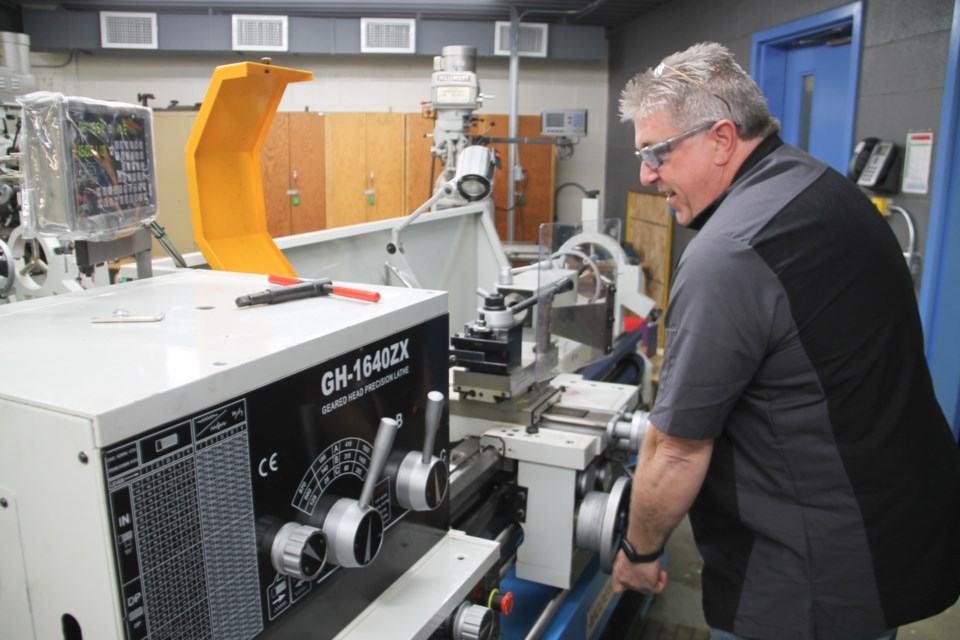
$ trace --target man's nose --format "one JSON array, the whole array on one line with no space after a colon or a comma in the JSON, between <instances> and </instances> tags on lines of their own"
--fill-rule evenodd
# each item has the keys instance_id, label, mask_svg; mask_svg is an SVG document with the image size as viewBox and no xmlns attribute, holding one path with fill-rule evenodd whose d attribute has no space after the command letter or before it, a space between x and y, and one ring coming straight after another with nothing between
<instances>
[{"instance_id":1,"label":"man's nose","mask_svg":"<svg viewBox=\"0 0 960 640\"><path fill-rule=\"evenodd\" d=\"M659 176L657 170L650 168L645 162L641 162L640 169L640 181L645 186L651 186L656 182Z\"/></svg>"}]
</instances>

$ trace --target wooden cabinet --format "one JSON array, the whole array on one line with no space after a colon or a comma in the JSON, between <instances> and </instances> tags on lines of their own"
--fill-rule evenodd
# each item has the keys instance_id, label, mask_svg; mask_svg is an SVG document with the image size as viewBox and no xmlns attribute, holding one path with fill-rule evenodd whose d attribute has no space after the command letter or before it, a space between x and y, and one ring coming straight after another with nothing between
<instances>
[{"instance_id":1,"label":"wooden cabinet","mask_svg":"<svg viewBox=\"0 0 960 640\"><path fill-rule=\"evenodd\" d=\"M314 112L277 113L262 147L260 157L268 232L275 238L325 228L325 183L324 116ZM180 252L187 253L198 250L194 238L185 168L185 148L197 117L197 111L158 111L154 111L155 149L157 167L159 210L157 219ZM167 255L155 240L152 254L155 258ZM292 196L290 190L298 191Z\"/></svg>"},{"instance_id":2,"label":"wooden cabinet","mask_svg":"<svg viewBox=\"0 0 960 640\"><path fill-rule=\"evenodd\" d=\"M518 205L514 212L514 240L520 242L537 242L539 238L539 225L553 221L556 147L548 144L522 144L518 146L519 161L526 174L525 180L517 186ZM432 195L436 180L442 170L441 162L429 154L433 139L425 136L433 131L434 121L417 114L407 114L406 135L406 163L407 181L406 210L411 211L418 207ZM503 241L507 239L508 145L502 142L492 145L501 156L501 168L496 171L493 196L496 208L495 218L498 234ZM484 115L471 132L473 136L486 131L488 136L496 138L509 137L509 115ZM540 116L520 116L518 124L518 137L540 138Z\"/></svg>"},{"instance_id":3,"label":"wooden cabinet","mask_svg":"<svg viewBox=\"0 0 960 640\"><path fill-rule=\"evenodd\" d=\"M268 232L275 238L318 230L326 228L325 115L314 112L278 112L260 150L263 192Z\"/></svg>"},{"instance_id":4,"label":"wooden cabinet","mask_svg":"<svg viewBox=\"0 0 960 640\"><path fill-rule=\"evenodd\" d=\"M514 242L538 242L540 224L553 222L556 147L551 144L518 144L518 161L524 172L524 180L515 187L517 202L514 212ZM496 171L494 190L496 228L501 239L505 241L508 237L507 231L508 215L509 145L502 143L492 145L500 154L501 168ZM485 115L476 125L475 132L485 132L489 129L488 136L494 138L509 138L509 115ZM540 138L540 116L519 116L517 137Z\"/></svg>"},{"instance_id":5,"label":"wooden cabinet","mask_svg":"<svg viewBox=\"0 0 960 640\"><path fill-rule=\"evenodd\" d=\"M410 212L406 209L406 175L405 158L406 128L405 113L327 113L325 134L326 166L326 227L330 228L403 216Z\"/></svg>"},{"instance_id":6,"label":"wooden cabinet","mask_svg":"<svg viewBox=\"0 0 960 640\"><path fill-rule=\"evenodd\" d=\"M432 134L436 122L432 119L423 117L420 113L409 113L405 115L406 127L405 161L406 179L405 210L409 213L419 207L433 195L436 181L442 170L441 162L429 153L433 143Z\"/></svg>"},{"instance_id":7,"label":"wooden cabinet","mask_svg":"<svg viewBox=\"0 0 960 640\"><path fill-rule=\"evenodd\" d=\"M644 274L646 288L644 293L655 301L660 309L665 311L667 307L672 259L671 255L673 219L669 211L665 196L658 193L639 191L628 191L626 238L634 250ZM664 346L665 332L665 323L661 321L660 326L659 344Z\"/></svg>"},{"instance_id":8,"label":"wooden cabinet","mask_svg":"<svg viewBox=\"0 0 960 640\"><path fill-rule=\"evenodd\" d=\"M275 238L317 230L409 215L432 195L435 181L443 167L430 154L434 121L415 113L352 113L278 112L260 150L264 200L269 234ZM184 164L184 152L197 112L154 112L160 214L158 218L182 254L195 250ZM553 220L554 194L555 146L542 144L519 145L519 157L526 174L525 183L516 190L523 196L515 211L515 241L537 242L539 225ZM504 165L495 175L496 226L502 239L506 240L508 155L507 144L495 144ZM484 115L478 130L486 130L490 122L497 123L487 135L507 138L509 117L502 115ZM539 116L520 116L520 137L539 137ZM164 255L157 247L154 256Z\"/></svg>"}]
</instances>

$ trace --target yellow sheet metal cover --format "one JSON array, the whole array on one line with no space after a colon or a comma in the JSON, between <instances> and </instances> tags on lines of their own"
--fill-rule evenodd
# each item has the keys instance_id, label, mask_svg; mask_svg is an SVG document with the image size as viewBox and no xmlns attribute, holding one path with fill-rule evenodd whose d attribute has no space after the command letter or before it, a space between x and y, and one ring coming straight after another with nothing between
<instances>
[{"instance_id":1,"label":"yellow sheet metal cover","mask_svg":"<svg viewBox=\"0 0 960 640\"><path fill-rule=\"evenodd\" d=\"M216 67L186 148L186 170L195 240L211 267L220 270L265 274L297 275L292 267L277 247L267 230L260 159L259 153L287 84L313 79L311 72L251 62Z\"/></svg>"}]
</instances>

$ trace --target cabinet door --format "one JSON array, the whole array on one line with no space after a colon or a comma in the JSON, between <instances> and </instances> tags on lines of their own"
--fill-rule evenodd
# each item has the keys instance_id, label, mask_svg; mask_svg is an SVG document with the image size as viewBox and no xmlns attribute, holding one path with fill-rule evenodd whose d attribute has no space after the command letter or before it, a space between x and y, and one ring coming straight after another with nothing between
<instances>
[{"instance_id":1,"label":"cabinet door","mask_svg":"<svg viewBox=\"0 0 960 640\"><path fill-rule=\"evenodd\" d=\"M290 170L290 134L289 113L276 113L260 151L261 175L263 183L263 193L268 233L274 238L291 235L291 199L288 194Z\"/></svg>"},{"instance_id":2,"label":"cabinet door","mask_svg":"<svg viewBox=\"0 0 960 640\"><path fill-rule=\"evenodd\" d=\"M315 112L280 112L275 114L274 120L261 148L260 155L263 192L268 231L273 238L281 237L325 228L325 183L324 116Z\"/></svg>"},{"instance_id":3,"label":"cabinet door","mask_svg":"<svg viewBox=\"0 0 960 640\"><path fill-rule=\"evenodd\" d=\"M419 113L406 114L406 141L405 150L406 190L405 211L410 212L415 210L433 195L435 182L442 170L439 160L433 157L430 152L433 142L432 137L427 137L427 134L432 134L435 123L433 119L425 118Z\"/></svg>"},{"instance_id":4,"label":"cabinet door","mask_svg":"<svg viewBox=\"0 0 960 640\"><path fill-rule=\"evenodd\" d=\"M515 186L517 201L514 211L514 242L539 242L539 225L553 221L555 169L555 146L548 144L519 144L518 149L518 161L524 172L524 179ZM502 240L507 241L509 158L509 146L503 142L492 145L500 155L502 167L496 171L494 187L495 218L498 234ZM493 124L487 135L500 138L509 137L509 115L484 115L482 120L477 123L474 132L485 131ZM540 138L540 116L519 116L518 137Z\"/></svg>"},{"instance_id":5,"label":"cabinet door","mask_svg":"<svg viewBox=\"0 0 960 640\"><path fill-rule=\"evenodd\" d=\"M368 188L369 179L366 170L366 140L365 113L327 113L325 130L326 176L326 218L327 228L331 228L366 222L367 218L366 210L369 206L369 196L364 193Z\"/></svg>"},{"instance_id":6,"label":"cabinet door","mask_svg":"<svg viewBox=\"0 0 960 640\"><path fill-rule=\"evenodd\" d=\"M411 212L405 209L406 192L404 146L406 142L404 113L367 113L366 118L366 169L373 194L374 202L367 210L367 221L379 220L404 216Z\"/></svg>"},{"instance_id":7,"label":"cabinet door","mask_svg":"<svg viewBox=\"0 0 960 640\"><path fill-rule=\"evenodd\" d=\"M324 142L325 136L325 115L314 112L292 112L287 115L289 119L289 170L291 190L296 192L290 199L290 234L296 234L319 230L326 228L325 211L326 211L325 164Z\"/></svg>"},{"instance_id":8,"label":"cabinet door","mask_svg":"<svg viewBox=\"0 0 960 640\"><path fill-rule=\"evenodd\" d=\"M326 219L328 228L343 226L406 215L405 204L405 167L404 160L405 130L404 113L327 113L326 118Z\"/></svg>"},{"instance_id":9,"label":"cabinet door","mask_svg":"<svg viewBox=\"0 0 960 640\"><path fill-rule=\"evenodd\" d=\"M539 241L539 228L541 224L554 222L554 205L556 146L549 144L529 144L519 146L520 163L524 170L525 178L517 188L517 193L522 199L516 207L514 238L520 241L535 242ZM519 124L519 137L540 138L541 120L538 116L521 116ZM503 219L503 234L506 229L506 218Z\"/></svg>"}]
</instances>

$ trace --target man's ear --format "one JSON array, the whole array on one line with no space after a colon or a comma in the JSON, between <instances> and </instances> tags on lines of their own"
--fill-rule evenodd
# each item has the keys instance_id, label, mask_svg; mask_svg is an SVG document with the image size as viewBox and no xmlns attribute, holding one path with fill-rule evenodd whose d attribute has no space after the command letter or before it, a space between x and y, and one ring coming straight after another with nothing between
<instances>
[{"instance_id":1,"label":"man's ear","mask_svg":"<svg viewBox=\"0 0 960 640\"><path fill-rule=\"evenodd\" d=\"M735 152L737 145L738 135L736 126L730 119L725 119L716 123L712 130L714 137L715 145L715 150L714 161L716 165L723 166L729 163Z\"/></svg>"}]
</instances>

